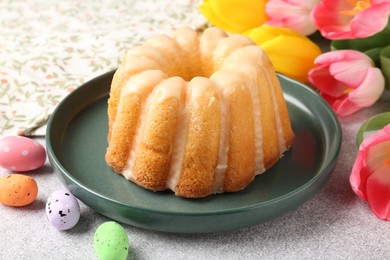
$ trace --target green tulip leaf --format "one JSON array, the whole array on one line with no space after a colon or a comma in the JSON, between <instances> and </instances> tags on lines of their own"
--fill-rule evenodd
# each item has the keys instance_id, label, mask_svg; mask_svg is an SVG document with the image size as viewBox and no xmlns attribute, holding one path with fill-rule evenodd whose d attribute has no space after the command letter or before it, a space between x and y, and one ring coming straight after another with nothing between
<instances>
[{"instance_id":1,"label":"green tulip leaf","mask_svg":"<svg viewBox=\"0 0 390 260\"><path fill-rule=\"evenodd\" d=\"M390 112L386 112L386 113L379 114L371 118L364 123L360 128L357 134L356 139L356 143L358 148L364 139L364 136L366 132L372 131L376 131L381 129L390 123Z\"/></svg>"},{"instance_id":2,"label":"green tulip leaf","mask_svg":"<svg viewBox=\"0 0 390 260\"><path fill-rule=\"evenodd\" d=\"M385 79L385 84L387 89L390 89L390 45L388 45L388 46L382 49L380 53L380 57L381 69Z\"/></svg>"},{"instance_id":3,"label":"green tulip leaf","mask_svg":"<svg viewBox=\"0 0 390 260\"><path fill-rule=\"evenodd\" d=\"M380 54L383 48L381 47L377 48L366 50L363 52L372 59L375 64L376 67L381 67L380 56Z\"/></svg>"}]
</instances>

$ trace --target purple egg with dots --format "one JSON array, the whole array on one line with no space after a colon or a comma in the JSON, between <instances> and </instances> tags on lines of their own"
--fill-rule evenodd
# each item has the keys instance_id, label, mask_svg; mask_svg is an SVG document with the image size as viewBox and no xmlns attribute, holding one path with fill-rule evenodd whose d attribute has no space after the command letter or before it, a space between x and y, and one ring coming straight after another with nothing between
<instances>
[{"instance_id":1,"label":"purple egg with dots","mask_svg":"<svg viewBox=\"0 0 390 260\"><path fill-rule=\"evenodd\" d=\"M46 152L43 146L35 141L29 138L20 136L8 136L0 139L0 166L11 171L16 172L21 172L34 170L39 168L45 163L46 157Z\"/></svg>"},{"instance_id":2,"label":"purple egg with dots","mask_svg":"<svg viewBox=\"0 0 390 260\"><path fill-rule=\"evenodd\" d=\"M49 221L56 229L61 230L67 230L72 228L78 223L80 216L80 208L76 197L67 190L57 190L50 195L47 201L46 206L46 214Z\"/></svg>"}]
</instances>

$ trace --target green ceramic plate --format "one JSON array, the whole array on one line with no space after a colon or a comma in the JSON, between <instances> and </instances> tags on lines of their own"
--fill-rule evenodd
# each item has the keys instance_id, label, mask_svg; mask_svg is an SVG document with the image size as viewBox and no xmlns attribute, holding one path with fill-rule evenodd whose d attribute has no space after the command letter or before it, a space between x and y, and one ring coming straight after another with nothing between
<instances>
[{"instance_id":1,"label":"green ceramic plate","mask_svg":"<svg viewBox=\"0 0 390 260\"><path fill-rule=\"evenodd\" d=\"M279 76L288 106L296 139L291 149L269 170L255 179L247 188L240 192L215 195L201 199L183 199L170 192L154 192L141 188L112 171L106 164L104 158L107 145L107 101L110 84L114 72L112 71L90 81L73 92L60 103L49 120L46 137L48 156L55 171L71 192L87 205L104 215L120 222L147 229L167 232L188 233L220 232L255 225L275 218L299 206L311 197L324 185L335 166L341 143L341 129L338 121L329 106L314 92L307 87L283 76Z\"/></svg>"}]
</instances>

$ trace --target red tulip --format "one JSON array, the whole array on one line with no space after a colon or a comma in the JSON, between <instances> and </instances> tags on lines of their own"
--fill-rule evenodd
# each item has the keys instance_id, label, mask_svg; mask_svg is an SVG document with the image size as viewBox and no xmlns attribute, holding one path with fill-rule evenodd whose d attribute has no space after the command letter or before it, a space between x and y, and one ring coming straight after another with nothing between
<instances>
[{"instance_id":1,"label":"red tulip","mask_svg":"<svg viewBox=\"0 0 390 260\"><path fill-rule=\"evenodd\" d=\"M353 190L359 197L368 202L372 211L379 219L390 220L390 139L390 124L389 124L372 136L365 139L359 147L359 152L354 164L350 178L350 183Z\"/></svg>"},{"instance_id":2,"label":"red tulip","mask_svg":"<svg viewBox=\"0 0 390 260\"><path fill-rule=\"evenodd\" d=\"M309 80L314 86L320 90L320 94L331 106L338 116L343 116L349 115L362 108L370 106L378 100L383 92L385 83L384 78L380 70L374 66L373 61L367 56L361 52L352 50L339 50L325 53L319 56L315 60L316 67L309 71Z\"/></svg>"},{"instance_id":3,"label":"red tulip","mask_svg":"<svg viewBox=\"0 0 390 260\"><path fill-rule=\"evenodd\" d=\"M373 35L384 29L388 22L390 10L390 0L323 0L312 10L312 18L314 23L324 37L332 40L343 39L348 39L365 38Z\"/></svg>"}]
</instances>

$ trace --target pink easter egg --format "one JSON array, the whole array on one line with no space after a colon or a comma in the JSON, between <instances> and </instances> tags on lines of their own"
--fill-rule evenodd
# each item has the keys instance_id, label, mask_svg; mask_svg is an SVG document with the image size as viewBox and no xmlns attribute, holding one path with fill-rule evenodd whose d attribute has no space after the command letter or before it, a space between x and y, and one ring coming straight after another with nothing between
<instances>
[{"instance_id":1,"label":"pink easter egg","mask_svg":"<svg viewBox=\"0 0 390 260\"><path fill-rule=\"evenodd\" d=\"M18 172L29 171L37 169L41 167L45 163L46 157L46 152L43 146L32 139L20 136L8 136L0 139L0 166L11 171Z\"/></svg>"}]
</instances>

